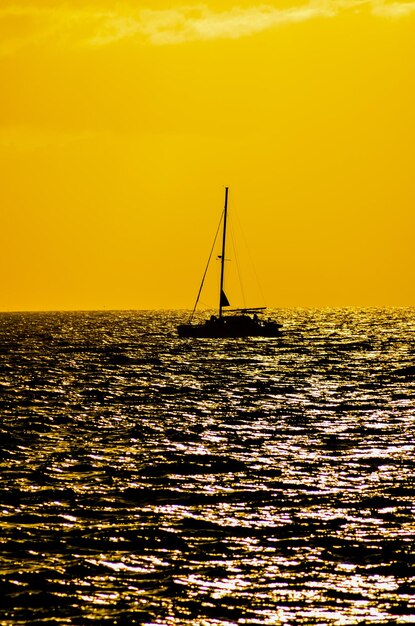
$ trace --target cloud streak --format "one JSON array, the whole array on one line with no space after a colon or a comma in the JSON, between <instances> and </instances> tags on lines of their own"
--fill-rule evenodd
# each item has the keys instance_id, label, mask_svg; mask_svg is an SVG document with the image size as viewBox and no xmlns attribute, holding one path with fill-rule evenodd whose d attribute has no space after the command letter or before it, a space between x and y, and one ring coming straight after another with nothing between
<instances>
[{"instance_id":1,"label":"cloud streak","mask_svg":"<svg viewBox=\"0 0 415 626\"><path fill-rule=\"evenodd\" d=\"M319 18L333 18L345 12L368 12L379 18L403 18L415 13L415 2L385 2L381 0L311 0L307 3L281 9L265 4L245 8L235 7L229 10L213 11L205 5L183 6L168 10L138 9L123 4L116 10L90 8L72 9L67 5L51 8L13 4L0 10L0 54L12 53L23 47L36 45L79 46L101 47L122 41L128 41L140 44L169 45L201 40L234 39L253 35L280 26L310 21Z\"/></svg>"},{"instance_id":2,"label":"cloud streak","mask_svg":"<svg viewBox=\"0 0 415 626\"><path fill-rule=\"evenodd\" d=\"M197 12L190 10L172 11L161 16L149 10L144 17L145 29L145 36L154 44L160 45L182 43L187 41L206 40L221 38L234 39L252 35L262 31L268 30L278 25L307 21L313 18L332 16L332 11L328 8L309 4L282 10L265 5L246 9L235 8L226 12L214 12L202 7Z\"/></svg>"}]
</instances>

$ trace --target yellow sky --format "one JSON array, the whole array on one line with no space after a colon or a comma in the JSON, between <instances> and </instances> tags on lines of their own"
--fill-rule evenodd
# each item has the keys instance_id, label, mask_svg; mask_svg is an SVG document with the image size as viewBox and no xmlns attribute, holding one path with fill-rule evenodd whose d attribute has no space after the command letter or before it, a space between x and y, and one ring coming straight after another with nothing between
<instances>
[{"instance_id":1,"label":"yellow sky","mask_svg":"<svg viewBox=\"0 0 415 626\"><path fill-rule=\"evenodd\" d=\"M221 0L196 3L156 0L147 3L71 0L3 0L0 6L0 278L0 310L192 308L222 207L225 184L230 187L229 207L241 224L262 287L263 301L246 303L273 306L414 306L415 7L415 2L332 0L263 2Z\"/></svg>"}]
</instances>

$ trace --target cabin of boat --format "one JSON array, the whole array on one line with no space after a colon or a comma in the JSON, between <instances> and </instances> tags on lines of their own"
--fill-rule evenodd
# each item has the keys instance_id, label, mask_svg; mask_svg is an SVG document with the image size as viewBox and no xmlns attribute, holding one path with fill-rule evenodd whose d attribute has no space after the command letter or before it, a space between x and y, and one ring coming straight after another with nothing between
<instances>
[{"instance_id":1,"label":"cabin of boat","mask_svg":"<svg viewBox=\"0 0 415 626\"><path fill-rule=\"evenodd\" d=\"M196 309L206 273L206 268L192 314L189 323L178 325L177 330L179 337L222 338L255 337L277 337L282 335L281 327L282 325L270 319L264 320L259 317L266 307L236 309L227 311L225 316L222 309L229 307L229 302L224 291L224 277L228 197L228 187L225 187L225 203L223 213L222 251L220 256L221 264L218 316L213 315L203 323L192 324L192 320Z\"/></svg>"}]
</instances>

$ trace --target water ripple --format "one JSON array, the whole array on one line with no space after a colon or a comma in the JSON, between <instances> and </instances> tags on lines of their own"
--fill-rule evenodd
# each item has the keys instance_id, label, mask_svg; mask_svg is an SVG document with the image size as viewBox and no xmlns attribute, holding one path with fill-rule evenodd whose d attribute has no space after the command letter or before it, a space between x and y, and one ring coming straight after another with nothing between
<instances>
[{"instance_id":1,"label":"water ripple","mask_svg":"<svg viewBox=\"0 0 415 626\"><path fill-rule=\"evenodd\" d=\"M414 310L370 310L278 311L276 316L285 324L282 339L186 340L176 338L175 327L185 315L171 312L0 314L0 405L3 417L0 429L0 507L0 622L5 625L53 622L60 624L123 623L216 626L235 624L402 624L415 622L414 424L415 420Z\"/></svg>"}]
</instances>

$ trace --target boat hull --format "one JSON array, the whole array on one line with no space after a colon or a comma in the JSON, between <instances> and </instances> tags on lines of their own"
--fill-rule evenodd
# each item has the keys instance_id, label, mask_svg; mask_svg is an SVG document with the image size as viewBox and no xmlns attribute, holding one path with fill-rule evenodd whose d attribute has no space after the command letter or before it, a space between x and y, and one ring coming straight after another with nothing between
<instances>
[{"instance_id":1,"label":"boat hull","mask_svg":"<svg viewBox=\"0 0 415 626\"><path fill-rule=\"evenodd\" d=\"M203 324L183 324L178 326L177 330L180 337L189 338L233 338L256 337L280 337L282 334L281 325L272 321L263 321L255 320L247 316L240 316L236 317L225 317L218 319L214 318L207 321Z\"/></svg>"}]
</instances>

